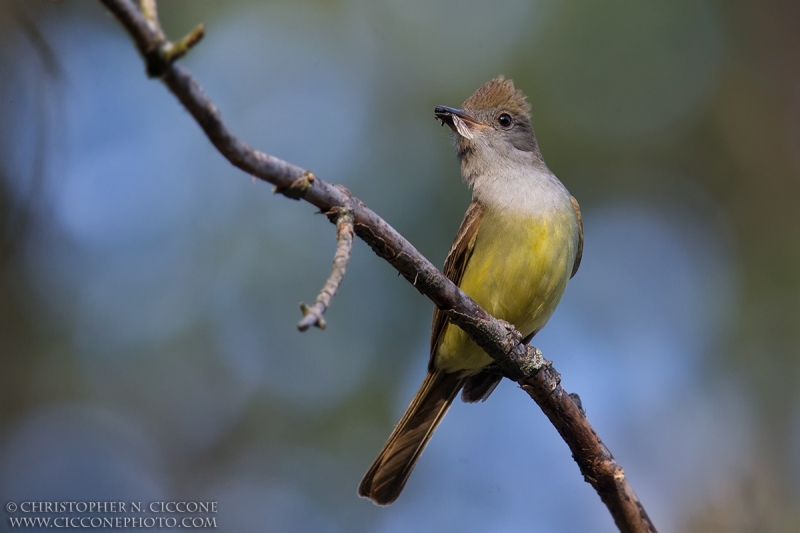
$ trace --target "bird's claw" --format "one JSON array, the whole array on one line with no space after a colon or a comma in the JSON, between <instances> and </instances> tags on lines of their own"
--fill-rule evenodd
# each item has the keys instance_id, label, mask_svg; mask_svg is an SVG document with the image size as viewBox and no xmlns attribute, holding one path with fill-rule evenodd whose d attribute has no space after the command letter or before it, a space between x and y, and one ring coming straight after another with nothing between
<instances>
[{"instance_id":1,"label":"bird's claw","mask_svg":"<svg viewBox=\"0 0 800 533\"><path fill-rule=\"evenodd\" d=\"M523 337L521 333L517 330L515 326L509 322L501 319L497 319L501 324L508 332L514 336L516 342L522 342Z\"/></svg>"}]
</instances>

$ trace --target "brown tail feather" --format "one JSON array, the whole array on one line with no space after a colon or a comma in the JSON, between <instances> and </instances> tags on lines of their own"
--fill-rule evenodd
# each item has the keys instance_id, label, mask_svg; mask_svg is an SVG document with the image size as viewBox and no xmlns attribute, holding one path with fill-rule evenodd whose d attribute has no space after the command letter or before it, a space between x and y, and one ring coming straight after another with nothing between
<instances>
[{"instance_id":1,"label":"brown tail feather","mask_svg":"<svg viewBox=\"0 0 800 533\"><path fill-rule=\"evenodd\" d=\"M422 385L376 459L363 478L358 491L360 496L369 498L379 505L388 505L395 501L400 494L415 464L430 438L464 383L464 379L457 374L447 374L441 371L429 371Z\"/></svg>"}]
</instances>

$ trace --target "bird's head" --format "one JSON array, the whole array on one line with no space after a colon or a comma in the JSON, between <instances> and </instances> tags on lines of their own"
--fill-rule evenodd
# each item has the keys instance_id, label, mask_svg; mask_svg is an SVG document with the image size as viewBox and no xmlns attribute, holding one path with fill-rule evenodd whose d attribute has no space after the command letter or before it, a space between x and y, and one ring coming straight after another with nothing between
<instances>
[{"instance_id":1,"label":"bird's head","mask_svg":"<svg viewBox=\"0 0 800 533\"><path fill-rule=\"evenodd\" d=\"M497 164L512 164L517 161L523 164L543 164L540 152L530 121L530 107L523 93L515 88L513 82L500 76L488 82L481 87L464 102L460 109L437 105L434 112L436 118L451 128L455 134L455 144L465 177Z\"/></svg>"}]
</instances>

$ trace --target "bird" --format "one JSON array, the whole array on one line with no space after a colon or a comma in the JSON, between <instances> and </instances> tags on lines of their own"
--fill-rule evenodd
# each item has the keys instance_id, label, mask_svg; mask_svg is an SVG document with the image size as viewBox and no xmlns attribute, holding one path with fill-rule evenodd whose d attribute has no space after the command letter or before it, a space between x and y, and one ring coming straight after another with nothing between
<instances>
[{"instance_id":1,"label":"bird","mask_svg":"<svg viewBox=\"0 0 800 533\"><path fill-rule=\"evenodd\" d=\"M547 323L562 297L568 282L579 269L583 251L583 226L579 204L544 162L530 119L530 106L524 94L515 88L513 81L500 76L486 83L465 100L461 108L435 106L434 117L452 130L462 177L472 191L472 199L444 264L444 274L490 314L513 325L528 343ZM391 504L398 498L423 450L459 392L463 401L470 403L486 400L503 377L494 361L457 326L449 322L444 312L436 307L433 315L428 370L422 385L359 485L358 494L381 506Z\"/></svg>"}]
</instances>

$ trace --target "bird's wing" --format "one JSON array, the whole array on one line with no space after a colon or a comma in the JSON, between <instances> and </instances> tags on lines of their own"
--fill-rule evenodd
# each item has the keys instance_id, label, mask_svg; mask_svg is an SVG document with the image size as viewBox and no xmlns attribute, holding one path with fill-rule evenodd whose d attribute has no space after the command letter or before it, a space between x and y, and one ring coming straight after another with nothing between
<instances>
[{"instance_id":1,"label":"bird's wing","mask_svg":"<svg viewBox=\"0 0 800 533\"><path fill-rule=\"evenodd\" d=\"M570 278L574 277L579 268L582 258L584 239L582 217L578 202L575 197L571 197L572 203L576 214L579 227L579 241L575 260Z\"/></svg>"},{"instance_id":2,"label":"bird's wing","mask_svg":"<svg viewBox=\"0 0 800 533\"><path fill-rule=\"evenodd\" d=\"M473 201L468 208L444 265L444 275L454 283L459 285L474 248L475 242L484 212L482 207L477 202ZM447 316L441 309L435 308L433 316L431 338L431 355L429 363L429 368L433 369L435 350L447 323Z\"/></svg>"}]
</instances>

